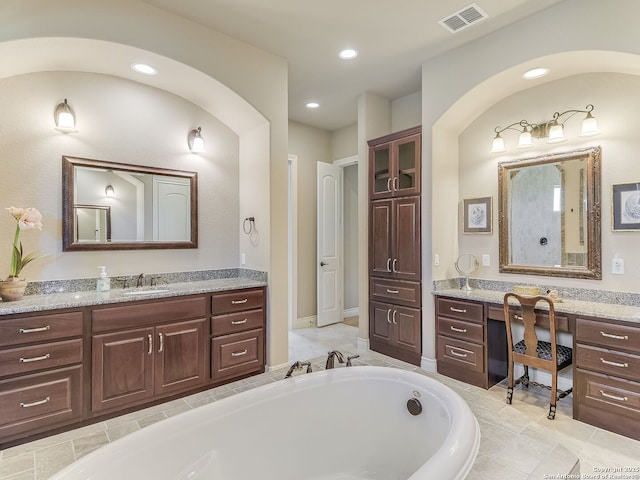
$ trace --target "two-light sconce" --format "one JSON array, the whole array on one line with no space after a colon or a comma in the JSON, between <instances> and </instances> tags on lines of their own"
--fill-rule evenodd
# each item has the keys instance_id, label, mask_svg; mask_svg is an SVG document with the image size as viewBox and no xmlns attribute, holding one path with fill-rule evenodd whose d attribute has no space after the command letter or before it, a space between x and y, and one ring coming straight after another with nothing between
<instances>
[{"instance_id":1,"label":"two-light sconce","mask_svg":"<svg viewBox=\"0 0 640 480\"><path fill-rule=\"evenodd\" d=\"M517 148L533 147L532 138L547 138L547 143L559 143L565 141L564 130L564 123L570 118L579 113L586 113L586 117L583 120L580 136L590 136L599 134L596 120L591 113L594 109L593 105L589 104L582 110L571 109L561 113L555 112L551 120L536 124L531 123L526 120L522 120L503 128L498 126L494 129L495 135L492 146L491 153L500 153L506 151L504 141L500 134L507 130L515 130L520 132Z\"/></svg>"},{"instance_id":2,"label":"two-light sconce","mask_svg":"<svg viewBox=\"0 0 640 480\"><path fill-rule=\"evenodd\" d=\"M67 133L77 132L75 113L68 103L66 97L63 102L58 104L54 111L54 118L56 130ZM201 127L199 127L190 131L188 135L188 146L191 152L196 153L201 153L205 152L204 144L204 140L201 133ZM106 192L106 196L113 196L113 189L111 186L111 195Z\"/></svg>"}]
</instances>

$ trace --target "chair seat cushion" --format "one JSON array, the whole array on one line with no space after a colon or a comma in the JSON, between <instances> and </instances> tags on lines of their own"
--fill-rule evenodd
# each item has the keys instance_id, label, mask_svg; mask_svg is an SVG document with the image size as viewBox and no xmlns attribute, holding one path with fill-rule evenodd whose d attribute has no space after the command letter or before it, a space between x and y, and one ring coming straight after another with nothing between
<instances>
[{"instance_id":1,"label":"chair seat cushion","mask_svg":"<svg viewBox=\"0 0 640 480\"><path fill-rule=\"evenodd\" d=\"M572 362L572 348L562 345L557 345L557 362L560 369L571 364ZM552 360L551 343L543 341L538 341L537 348L537 354L539 358L546 360ZM514 351L521 354L525 354L526 350L525 340L520 341L514 345Z\"/></svg>"}]
</instances>

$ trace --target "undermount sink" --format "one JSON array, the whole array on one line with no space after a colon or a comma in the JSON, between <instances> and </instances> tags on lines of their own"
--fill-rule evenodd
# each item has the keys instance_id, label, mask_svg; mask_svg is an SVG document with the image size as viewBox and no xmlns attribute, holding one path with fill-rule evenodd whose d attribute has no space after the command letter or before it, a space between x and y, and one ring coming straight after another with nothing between
<instances>
[{"instance_id":1,"label":"undermount sink","mask_svg":"<svg viewBox=\"0 0 640 480\"><path fill-rule=\"evenodd\" d=\"M131 296L136 295L141 295L150 294L161 293L169 291L169 289L157 289L153 288L155 289L143 289L131 290L124 292L122 292L123 295L127 295Z\"/></svg>"}]
</instances>

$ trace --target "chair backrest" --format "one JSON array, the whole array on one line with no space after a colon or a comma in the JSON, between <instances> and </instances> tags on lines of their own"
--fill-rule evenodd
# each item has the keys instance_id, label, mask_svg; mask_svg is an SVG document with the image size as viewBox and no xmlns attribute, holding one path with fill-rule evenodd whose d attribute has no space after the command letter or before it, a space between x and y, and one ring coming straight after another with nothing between
<instances>
[{"instance_id":1,"label":"chair backrest","mask_svg":"<svg viewBox=\"0 0 640 480\"><path fill-rule=\"evenodd\" d=\"M557 365L556 332L554 304L548 297L542 296L523 296L513 293L507 293L504 297L504 312L506 325L508 345L509 351L512 352L515 344L513 336L512 323L514 320L520 322L524 325L524 338L526 349L524 355L538 359L537 349L538 343L538 337L535 329L536 323L536 316L535 309L537 304L541 302L548 304L549 325L552 361ZM521 307L522 314L510 312L510 306L515 307Z\"/></svg>"}]
</instances>

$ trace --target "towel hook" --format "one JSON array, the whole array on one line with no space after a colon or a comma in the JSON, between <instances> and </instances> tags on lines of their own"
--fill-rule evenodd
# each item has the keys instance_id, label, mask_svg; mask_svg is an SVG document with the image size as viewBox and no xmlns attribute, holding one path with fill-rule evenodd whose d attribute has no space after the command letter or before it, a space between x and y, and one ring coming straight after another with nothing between
<instances>
[{"instance_id":1,"label":"towel hook","mask_svg":"<svg viewBox=\"0 0 640 480\"><path fill-rule=\"evenodd\" d=\"M252 233L255 229L255 217L248 217L244 219L243 224L243 231L248 235ZM247 229L247 223L249 224Z\"/></svg>"}]
</instances>

